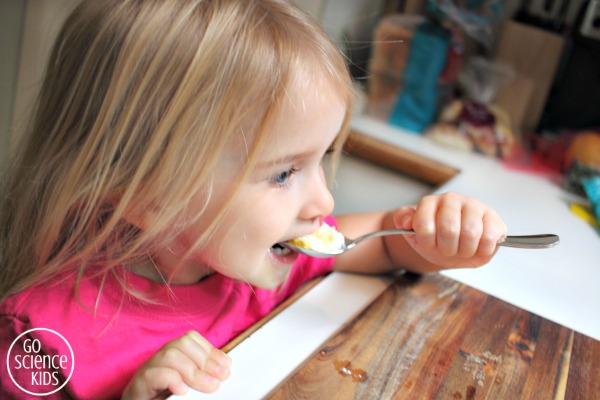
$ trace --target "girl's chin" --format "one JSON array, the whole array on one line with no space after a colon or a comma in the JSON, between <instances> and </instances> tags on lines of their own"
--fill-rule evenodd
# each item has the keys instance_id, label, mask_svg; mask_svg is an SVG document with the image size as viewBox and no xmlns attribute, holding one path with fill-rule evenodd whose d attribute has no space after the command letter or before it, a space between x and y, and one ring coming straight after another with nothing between
<instances>
[{"instance_id":1,"label":"girl's chin","mask_svg":"<svg viewBox=\"0 0 600 400\"><path fill-rule=\"evenodd\" d=\"M287 279L295 262L298 257L298 253L294 252L275 252L269 251L266 259L267 263L266 267L258 278L259 282L254 282L253 285L267 290L274 289L282 285Z\"/></svg>"}]
</instances>

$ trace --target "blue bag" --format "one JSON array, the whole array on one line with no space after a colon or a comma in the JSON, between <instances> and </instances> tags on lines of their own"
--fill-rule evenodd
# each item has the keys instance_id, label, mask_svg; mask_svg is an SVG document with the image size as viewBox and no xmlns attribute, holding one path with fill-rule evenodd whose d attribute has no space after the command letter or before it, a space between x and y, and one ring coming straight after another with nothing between
<instances>
[{"instance_id":1,"label":"blue bag","mask_svg":"<svg viewBox=\"0 0 600 400\"><path fill-rule=\"evenodd\" d=\"M404 85L390 117L389 122L392 124L414 132L422 132L434 121L438 106L438 79L446 63L447 53L451 37L450 32L435 22L427 21L420 25L414 34L403 79Z\"/></svg>"}]
</instances>

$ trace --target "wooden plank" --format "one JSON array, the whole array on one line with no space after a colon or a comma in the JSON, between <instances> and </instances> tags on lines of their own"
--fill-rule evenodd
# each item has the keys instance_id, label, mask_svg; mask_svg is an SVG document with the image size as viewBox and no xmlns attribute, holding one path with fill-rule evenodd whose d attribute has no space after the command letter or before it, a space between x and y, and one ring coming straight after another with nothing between
<instances>
[{"instance_id":1,"label":"wooden plank","mask_svg":"<svg viewBox=\"0 0 600 400\"><path fill-rule=\"evenodd\" d=\"M537 399L564 399L564 393L560 393L563 389L561 382L564 371L561 364L563 352L569 352L571 343L569 339L573 331L533 314L520 309L515 330L510 334L508 344L510 349L516 354L520 356L525 370L520 374L526 377L521 394L522 398Z\"/></svg>"},{"instance_id":2,"label":"wooden plank","mask_svg":"<svg viewBox=\"0 0 600 400\"><path fill-rule=\"evenodd\" d=\"M446 182L456 175L460 171L457 169L429 158L417 154L352 130L344 146L344 150L353 155L375 163L433 185L438 186Z\"/></svg>"},{"instance_id":3,"label":"wooden plank","mask_svg":"<svg viewBox=\"0 0 600 400\"><path fill-rule=\"evenodd\" d=\"M492 399L518 398L519 389L522 385L521 379L513 379L512 374L505 374L505 370L513 371L517 369L519 364L513 357L503 356L506 345L505 338L509 336L515 316L515 309L502 302L492 301L487 297L484 304L474 318L470 327L464 327L464 340L459 344L458 355L452 359L452 364L445 376L444 381L435 397L441 399L486 397ZM504 382L503 388L511 388L510 391L501 391L495 390L498 382ZM498 368L501 362L504 368ZM465 295L471 296L468 290Z\"/></svg>"},{"instance_id":4,"label":"wooden plank","mask_svg":"<svg viewBox=\"0 0 600 400\"><path fill-rule=\"evenodd\" d=\"M569 368L567 385L565 399L600 399L600 342L579 333L575 333L574 337L571 361L572 366Z\"/></svg>"},{"instance_id":5,"label":"wooden plank","mask_svg":"<svg viewBox=\"0 0 600 400\"><path fill-rule=\"evenodd\" d=\"M453 300L460 285L446 278L433 279L416 277L409 275L398 280L369 307L332 339L323 345L321 351L269 398L276 399L299 398L311 398L311 394L319 393L320 398L391 398L400 393L403 399L413 399L432 398L428 395L436 388L435 366L429 364L432 360L447 357L443 350L445 346L441 344L437 347L441 352L433 355L428 351L435 352L436 340L442 340L445 336L439 330L440 326L448 327L447 344L455 341L452 337L460 336L460 325L469 318L459 314L453 304ZM345 373L339 366L339 362L348 362L350 371L363 371L367 378L362 382ZM425 376L419 376L425 363L432 366ZM448 312L460 320L453 323L445 319ZM477 309L477 299L469 301L469 308ZM436 368L444 369L440 363ZM412 371L419 372L414 377Z\"/></svg>"},{"instance_id":6,"label":"wooden plank","mask_svg":"<svg viewBox=\"0 0 600 400\"><path fill-rule=\"evenodd\" d=\"M419 278L401 277L364 311L335 336L326 342L298 371L271 394L269 399L314 398L491 399L522 398L532 399L597 398L600 394L600 342L574 332L567 328L438 274L431 274Z\"/></svg>"}]
</instances>

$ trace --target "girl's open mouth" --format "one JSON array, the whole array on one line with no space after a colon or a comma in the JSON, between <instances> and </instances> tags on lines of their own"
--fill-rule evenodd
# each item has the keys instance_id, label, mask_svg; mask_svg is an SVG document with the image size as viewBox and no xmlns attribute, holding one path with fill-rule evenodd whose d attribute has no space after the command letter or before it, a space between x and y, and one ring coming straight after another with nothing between
<instances>
[{"instance_id":1,"label":"girl's open mouth","mask_svg":"<svg viewBox=\"0 0 600 400\"><path fill-rule=\"evenodd\" d=\"M289 255L293 252L285 247L278 243L276 243L270 248L270 252L277 256L284 257Z\"/></svg>"},{"instance_id":2,"label":"girl's open mouth","mask_svg":"<svg viewBox=\"0 0 600 400\"><path fill-rule=\"evenodd\" d=\"M296 261L299 256L299 253L288 249L283 246L279 243L273 245L270 249L269 254L273 260L279 263L287 265L292 264Z\"/></svg>"}]
</instances>

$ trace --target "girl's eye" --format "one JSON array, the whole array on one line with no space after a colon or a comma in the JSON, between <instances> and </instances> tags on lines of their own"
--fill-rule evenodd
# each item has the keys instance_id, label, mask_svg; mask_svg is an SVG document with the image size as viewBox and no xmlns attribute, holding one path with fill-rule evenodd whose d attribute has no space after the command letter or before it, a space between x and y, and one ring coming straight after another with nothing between
<instances>
[{"instance_id":1,"label":"girl's eye","mask_svg":"<svg viewBox=\"0 0 600 400\"><path fill-rule=\"evenodd\" d=\"M288 184L289 180L297 171L297 169L293 168L289 169L271 177L270 181L274 184L280 187L284 187Z\"/></svg>"}]
</instances>

